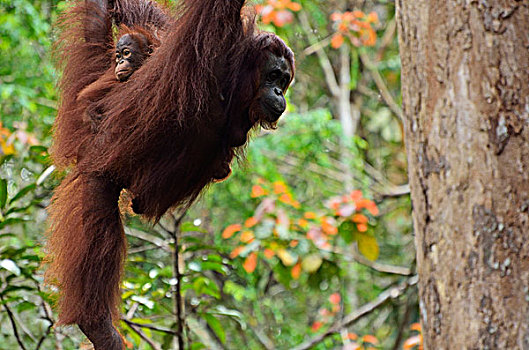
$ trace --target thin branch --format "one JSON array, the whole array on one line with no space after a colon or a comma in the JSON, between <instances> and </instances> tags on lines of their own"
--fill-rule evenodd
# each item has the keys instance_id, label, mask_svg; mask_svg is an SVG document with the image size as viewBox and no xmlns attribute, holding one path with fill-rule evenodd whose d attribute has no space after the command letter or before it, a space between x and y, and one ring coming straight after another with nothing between
<instances>
[{"instance_id":1,"label":"thin branch","mask_svg":"<svg viewBox=\"0 0 529 350\"><path fill-rule=\"evenodd\" d=\"M152 349L157 350L162 350L161 346L145 335L145 333L138 327L134 325L130 324L128 324L130 328L152 347Z\"/></svg>"},{"instance_id":2,"label":"thin branch","mask_svg":"<svg viewBox=\"0 0 529 350\"><path fill-rule=\"evenodd\" d=\"M184 323L185 323L183 311L183 300L181 292L182 274L181 276L180 266L179 243L178 241L180 229L180 225L183 219L187 212L185 210L181 213L177 219L171 212L171 215L174 221L174 230L172 233L172 237L174 242L173 259L173 267L175 276L177 281L175 287L176 318L177 324L177 331L175 335L177 339L178 345L178 350L184 350Z\"/></svg>"},{"instance_id":3,"label":"thin branch","mask_svg":"<svg viewBox=\"0 0 529 350\"><path fill-rule=\"evenodd\" d=\"M399 275L406 276L410 276L412 273L411 269L407 267L385 264L371 261L363 256L355 249L352 250L352 254L348 254L341 250L336 248L332 250L334 253L339 254L343 257L348 259L353 260L360 264L368 267L378 272L382 273L386 273Z\"/></svg>"},{"instance_id":4,"label":"thin branch","mask_svg":"<svg viewBox=\"0 0 529 350\"><path fill-rule=\"evenodd\" d=\"M306 341L291 350L305 350L313 347L329 336L340 332L340 330L351 325L352 324L375 310L385 304L388 300L396 298L403 294L407 289L409 287L418 283L418 276L416 275L409 278L404 282L395 287L391 287L383 292L374 300L364 305L334 324L325 332Z\"/></svg>"},{"instance_id":5,"label":"thin branch","mask_svg":"<svg viewBox=\"0 0 529 350\"><path fill-rule=\"evenodd\" d=\"M359 55L363 64L369 71L383 99L387 105L399 118L403 122L404 122L402 110L398 104L395 101L378 70L372 62L366 53L359 49Z\"/></svg>"},{"instance_id":6,"label":"thin branch","mask_svg":"<svg viewBox=\"0 0 529 350\"><path fill-rule=\"evenodd\" d=\"M323 70L327 84L332 95L335 97L339 96L340 90L332 65L322 46L316 52L321 66ZM317 44L317 39L313 32L309 21L306 13L302 11L299 15L301 25L305 32L308 38L311 45Z\"/></svg>"},{"instance_id":7,"label":"thin branch","mask_svg":"<svg viewBox=\"0 0 529 350\"><path fill-rule=\"evenodd\" d=\"M261 344L265 349L270 350L277 349L272 341L265 333L262 329L251 327L252 330Z\"/></svg>"},{"instance_id":8,"label":"thin branch","mask_svg":"<svg viewBox=\"0 0 529 350\"><path fill-rule=\"evenodd\" d=\"M313 54L327 46L331 43L332 36L328 36L320 41L313 44L306 48L301 52L302 56L309 56Z\"/></svg>"},{"instance_id":9,"label":"thin branch","mask_svg":"<svg viewBox=\"0 0 529 350\"><path fill-rule=\"evenodd\" d=\"M125 233L130 236L146 241L153 244L158 247L164 250L164 251L171 252L171 249L167 242L160 238L140 230L129 228L131 227L125 227Z\"/></svg>"},{"instance_id":10,"label":"thin branch","mask_svg":"<svg viewBox=\"0 0 529 350\"><path fill-rule=\"evenodd\" d=\"M0 294L0 300L3 304L4 308L5 308L8 315L8 317L12 326L14 335L21 349L26 350L26 348L22 342L20 338L14 316L4 299Z\"/></svg>"},{"instance_id":11,"label":"thin branch","mask_svg":"<svg viewBox=\"0 0 529 350\"><path fill-rule=\"evenodd\" d=\"M172 330L157 326L149 324L144 324L138 323L131 321L126 318L122 318L122 319L127 325L132 326L130 325L135 326L141 328L145 328L156 331L168 334L175 335L176 335L176 332Z\"/></svg>"}]
</instances>

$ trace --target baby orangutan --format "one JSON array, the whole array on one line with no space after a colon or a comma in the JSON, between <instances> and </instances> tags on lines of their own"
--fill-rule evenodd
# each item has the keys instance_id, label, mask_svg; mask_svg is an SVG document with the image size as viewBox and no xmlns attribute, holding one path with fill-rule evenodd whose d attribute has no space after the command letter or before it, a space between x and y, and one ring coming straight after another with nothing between
<instances>
[{"instance_id":1,"label":"baby orangutan","mask_svg":"<svg viewBox=\"0 0 529 350\"><path fill-rule=\"evenodd\" d=\"M155 47L158 47L160 43L148 30L140 27L130 28L122 26L121 35L115 46L115 50L110 68L98 79L89 85L80 92L77 98L78 102L87 104L85 111L84 118L85 122L89 123L92 132L96 133L99 125L104 116L104 112L100 101L118 83L127 81L133 73L141 67L144 62L152 53Z\"/></svg>"}]
</instances>

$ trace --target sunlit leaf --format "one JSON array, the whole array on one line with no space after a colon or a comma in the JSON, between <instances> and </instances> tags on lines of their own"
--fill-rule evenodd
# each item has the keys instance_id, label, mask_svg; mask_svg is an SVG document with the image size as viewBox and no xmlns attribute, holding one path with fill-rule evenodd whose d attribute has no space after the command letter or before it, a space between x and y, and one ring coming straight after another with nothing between
<instances>
[{"instance_id":1,"label":"sunlit leaf","mask_svg":"<svg viewBox=\"0 0 529 350\"><path fill-rule=\"evenodd\" d=\"M356 236L357 238L357 242L359 251L367 258L372 261L374 261L378 258L379 254L379 247L377 242L375 238L367 234L360 233Z\"/></svg>"},{"instance_id":2,"label":"sunlit leaf","mask_svg":"<svg viewBox=\"0 0 529 350\"><path fill-rule=\"evenodd\" d=\"M366 335L362 337L362 341L365 343L367 342L373 344L373 345L377 345L378 344L378 340L375 336L371 335Z\"/></svg>"},{"instance_id":3,"label":"sunlit leaf","mask_svg":"<svg viewBox=\"0 0 529 350\"><path fill-rule=\"evenodd\" d=\"M249 217L245 222L244 226L248 228L250 228L254 226L258 223L258 220L254 217Z\"/></svg>"},{"instance_id":4,"label":"sunlit leaf","mask_svg":"<svg viewBox=\"0 0 529 350\"><path fill-rule=\"evenodd\" d=\"M284 249L279 249L276 253L277 255L285 266L291 266L295 264L297 260L297 257L289 252L288 250Z\"/></svg>"},{"instance_id":5,"label":"sunlit leaf","mask_svg":"<svg viewBox=\"0 0 529 350\"><path fill-rule=\"evenodd\" d=\"M4 259L0 261L0 267L1 267L7 270L17 276L19 276L21 272L20 268L17 266L15 262L9 259Z\"/></svg>"},{"instance_id":6,"label":"sunlit leaf","mask_svg":"<svg viewBox=\"0 0 529 350\"><path fill-rule=\"evenodd\" d=\"M243 266L246 272L251 273L253 273L257 265L257 253L255 252L253 252L249 254L244 263Z\"/></svg>"},{"instance_id":7,"label":"sunlit leaf","mask_svg":"<svg viewBox=\"0 0 529 350\"><path fill-rule=\"evenodd\" d=\"M254 233L251 231L245 231L241 234L240 239L240 241L244 243L251 243L255 238Z\"/></svg>"},{"instance_id":8,"label":"sunlit leaf","mask_svg":"<svg viewBox=\"0 0 529 350\"><path fill-rule=\"evenodd\" d=\"M405 350L411 349L417 346L420 346L421 342L421 338L418 334L417 336L413 336L409 338L404 342L403 347Z\"/></svg>"},{"instance_id":9,"label":"sunlit leaf","mask_svg":"<svg viewBox=\"0 0 529 350\"><path fill-rule=\"evenodd\" d=\"M232 224L225 228L225 229L222 234L222 238L226 239L231 237L235 233L241 230L242 228L243 227L239 224Z\"/></svg>"},{"instance_id":10,"label":"sunlit leaf","mask_svg":"<svg viewBox=\"0 0 529 350\"><path fill-rule=\"evenodd\" d=\"M342 34L337 33L335 34L334 34L331 40L331 47L336 49L340 47L341 47L344 42L344 38Z\"/></svg>"},{"instance_id":11,"label":"sunlit leaf","mask_svg":"<svg viewBox=\"0 0 529 350\"><path fill-rule=\"evenodd\" d=\"M219 338L222 343L225 343L226 339L226 335L223 327L220 321L212 315L210 314L203 314L204 318L208 324L215 333Z\"/></svg>"},{"instance_id":12,"label":"sunlit leaf","mask_svg":"<svg viewBox=\"0 0 529 350\"><path fill-rule=\"evenodd\" d=\"M293 279L299 279L299 278L301 274L301 263L298 263L292 267L291 271L291 275Z\"/></svg>"},{"instance_id":13,"label":"sunlit leaf","mask_svg":"<svg viewBox=\"0 0 529 350\"><path fill-rule=\"evenodd\" d=\"M301 267L302 265L303 270L309 273L313 273L319 269L323 261L320 255L318 254L312 254L305 256L302 260Z\"/></svg>"},{"instance_id":14,"label":"sunlit leaf","mask_svg":"<svg viewBox=\"0 0 529 350\"><path fill-rule=\"evenodd\" d=\"M340 303L341 299L341 297L339 293L334 293L329 296L329 300L332 304L337 305Z\"/></svg>"}]
</instances>

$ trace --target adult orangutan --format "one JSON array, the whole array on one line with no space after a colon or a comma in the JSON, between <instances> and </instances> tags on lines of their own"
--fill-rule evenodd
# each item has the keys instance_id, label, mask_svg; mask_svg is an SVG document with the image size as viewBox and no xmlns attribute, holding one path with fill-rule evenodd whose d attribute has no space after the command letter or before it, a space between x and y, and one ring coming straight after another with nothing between
<instances>
[{"instance_id":1,"label":"adult orangutan","mask_svg":"<svg viewBox=\"0 0 529 350\"><path fill-rule=\"evenodd\" d=\"M238 148L246 144L249 131L256 125L273 128L286 106L284 95L294 76L294 57L292 51L274 34L256 31L253 17L240 14L245 0L205 0L185 1L172 13L147 0L123 0L110 5L103 0L78 1L67 11L62 22L62 32L58 47L61 53L63 73L60 84L62 100L54 128L53 160L59 168L70 168L70 172L56 190L50 208L50 236L47 243L48 261L47 280L59 287L59 324L78 324L97 349L121 349L123 344L112 323L119 319L119 288L126 251L126 244L118 206L119 192L125 188L133 194L133 210L156 221L171 207L189 205L208 184L229 174L231 161ZM151 23L154 28L164 28L165 33L160 45L134 74L126 82L115 84L97 100L105 114L95 132L82 116L87 106L76 101L80 92L99 78L110 68L112 45L112 21L130 26Z\"/></svg>"}]
</instances>

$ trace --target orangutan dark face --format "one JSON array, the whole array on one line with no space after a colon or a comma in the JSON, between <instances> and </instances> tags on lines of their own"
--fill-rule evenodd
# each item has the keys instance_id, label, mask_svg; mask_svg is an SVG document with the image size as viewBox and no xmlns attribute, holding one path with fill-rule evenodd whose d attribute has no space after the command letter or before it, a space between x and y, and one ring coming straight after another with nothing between
<instances>
[{"instance_id":1,"label":"orangutan dark face","mask_svg":"<svg viewBox=\"0 0 529 350\"><path fill-rule=\"evenodd\" d=\"M286 109L286 101L284 95L288 88L293 77L293 71L288 60L284 57L279 57L270 53L267 60L262 68L261 75L261 81L258 93L258 97L261 107L260 119L265 122L270 123L274 123Z\"/></svg>"},{"instance_id":2,"label":"orangutan dark face","mask_svg":"<svg viewBox=\"0 0 529 350\"><path fill-rule=\"evenodd\" d=\"M131 34L126 34L121 37L116 45L115 57L116 63L115 74L117 79L122 82L127 80L132 74L135 71L142 65L144 60L149 56L152 50L148 41L144 35L135 33Z\"/></svg>"}]
</instances>

